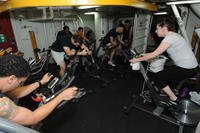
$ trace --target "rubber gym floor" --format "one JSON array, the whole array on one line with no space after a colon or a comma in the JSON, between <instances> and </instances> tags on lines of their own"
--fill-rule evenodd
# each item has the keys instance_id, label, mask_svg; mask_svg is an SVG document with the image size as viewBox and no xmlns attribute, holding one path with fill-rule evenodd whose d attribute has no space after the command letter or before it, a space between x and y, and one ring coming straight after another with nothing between
<instances>
[{"instance_id":1,"label":"rubber gym floor","mask_svg":"<svg viewBox=\"0 0 200 133\"><path fill-rule=\"evenodd\" d=\"M42 122L43 124L41 128L41 133L177 133L179 127L173 124L167 122L155 116L146 113L133 107L127 115L124 111L123 107L129 105L133 99L131 94L139 94L141 90L143 82L143 79L140 73L135 71L132 71L129 65L125 63L124 65L121 65L112 70L108 69L100 71L100 76L105 80L109 82L106 87L102 81L90 76L86 73L81 71L82 70L77 71L76 77L72 85L86 89L89 92L77 102L70 102L59 108L55 110ZM184 126L184 133L192 133L195 127L188 127ZM146 106L144 103L144 107L149 108L153 108L153 106L148 104Z\"/></svg>"}]
</instances>

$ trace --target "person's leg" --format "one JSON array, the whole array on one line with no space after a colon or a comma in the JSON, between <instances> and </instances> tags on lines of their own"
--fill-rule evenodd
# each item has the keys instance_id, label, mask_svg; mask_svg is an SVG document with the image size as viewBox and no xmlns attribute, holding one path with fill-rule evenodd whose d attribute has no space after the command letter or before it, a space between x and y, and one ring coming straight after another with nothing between
<instances>
[{"instance_id":1,"label":"person's leg","mask_svg":"<svg viewBox=\"0 0 200 133\"><path fill-rule=\"evenodd\" d=\"M113 63L113 59L116 53L116 48L113 48L111 51L108 62L108 64L114 67L117 66Z\"/></svg>"},{"instance_id":2,"label":"person's leg","mask_svg":"<svg viewBox=\"0 0 200 133\"><path fill-rule=\"evenodd\" d=\"M53 57L56 63L56 64L60 66L60 69L59 74L61 78L64 74L66 65L66 64L64 60L64 54L66 53L62 52L58 52L51 50L52 57Z\"/></svg>"},{"instance_id":3,"label":"person's leg","mask_svg":"<svg viewBox=\"0 0 200 133\"><path fill-rule=\"evenodd\" d=\"M155 84L158 89L166 94L170 99L170 100L175 101L176 101L177 97L176 96L170 87L168 83L169 83L170 78L168 79L169 78L165 74L167 73L163 72L160 72L162 73L155 74L155 76L152 76L152 78Z\"/></svg>"},{"instance_id":4,"label":"person's leg","mask_svg":"<svg viewBox=\"0 0 200 133\"><path fill-rule=\"evenodd\" d=\"M177 97L172 90L169 85L170 81L173 81L179 79L180 81L180 77L178 73L176 72L179 71L177 67L175 66L168 68L156 73L151 74L150 76L151 78L154 82L156 86L159 90L164 92L170 99L172 101L176 101L177 99ZM174 74L177 73L176 75Z\"/></svg>"},{"instance_id":5,"label":"person's leg","mask_svg":"<svg viewBox=\"0 0 200 133\"><path fill-rule=\"evenodd\" d=\"M196 72L197 74L198 68L190 69L186 69L175 66L174 66L166 69L165 69L162 71L155 74L151 75L153 80L155 83L155 84L158 88L169 96L170 100L175 101L177 100L177 98L175 94L173 92L169 86L168 82L169 83L170 83L174 81L178 82L177 83L187 78L191 78L191 77L195 76Z\"/></svg>"},{"instance_id":6,"label":"person's leg","mask_svg":"<svg viewBox=\"0 0 200 133\"><path fill-rule=\"evenodd\" d=\"M170 100L175 101L177 100L177 96L176 96L168 85L162 89L161 90L169 96Z\"/></svg>"},{"instance_id":7,"label":"person's leg","mask_svg":"<svg viewBox=\"0 0 200 133\"><path fill-rule=\"evenodd\" d=\"M112 62L116 52L116 48L113 48L111 51L109 61Z\"/></svg>"},{"instance_id":8,"label":"person's leg","mask_svg":"<svg viewBox=\"0 0 200 133\"><path fill-rule=\"evenodd\" d=\"M113 59L116 53L117 47L117 43L116 40L112 46L111 51L109 58L108 64L112 66L117 66L113 63Z\"/></svg>"},{"instance_id":9,"label":"person's leg","mask_svg":"<svg viewBox=\"0 0 200 133\"><path fill-rule=\"evenodd\" d=\"M65 73L66 64L64 60L60 63L60 72L59 73L60 77L64 77L63 76Z\"/></svg>"}]
</instances>

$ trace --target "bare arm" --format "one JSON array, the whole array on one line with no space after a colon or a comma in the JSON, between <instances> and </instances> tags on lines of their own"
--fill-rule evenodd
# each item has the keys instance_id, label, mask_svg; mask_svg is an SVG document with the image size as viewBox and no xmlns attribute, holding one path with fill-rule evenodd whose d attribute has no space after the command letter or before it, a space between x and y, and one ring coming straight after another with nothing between
<instances>
[{"instance_id":1,"label":"bare arm","mask_svg":"<svg viewBox=\"0 0 200 133\"><path fill-rule=\"evenodd\" d=\"M73 51L68 47L64 47L65 54L69 56L71 56L75 55L75 51Z\"/></svg>"},{"instance_id":2,"label":"bare arm","mask_svg":"<svg viewBox=\"0 0 200 133\"><path fill-rule=\"evenodd\" d=\"M124 44L124 42L122 40L122 35L117 35L117 40L118 40L120 44Z\"/></svg>"},{"instance_id":3,"label":"bare arm","mask_svg":"<svg viewBox=\"0 0 200 133\"><path fill-rule=\"evenodd\" d=\"M93 54L92 53L92 51L88 49L88 47L83 44L82 43L81 48L84 49L87 53L89 55Z\"/></svg>"},{"instance_id":4,"label":"bare arm","mask_svg":"<svg viewBox=\"0 0 200 133\"><path fill-rule=\"evenodd\" d=\"M85 49L85 50L89 51L88 47L83 44L81 45L81 49Z\"/></svg>"},{"instance_id":5,"label":"bare arm","mask_svg":"<svg viewBox=\"0 0 200 133\"><path fill-rule=\"evenodd\" d=\"M88 38L84 35L83 34L83 39L88 42L90 42Z\"/></svg>"},{"instance_id":6,"label":"bare arm","mask_svg":"<svg viewBox=\"0 0 200 133\"><path fill-rule=\"evenodd\" d=\"M15 103L10 100L9 98L5 97L1 98L0 99L0 117L2 117L8 119L13 119L13 117L17 114L18 108L15 104Z\"/></svg>"},{"instance_id":7,"label":"bare arm","mask_svg":"<svg viewBox=\"0 0 200 133\"><path fill-rule=\"evenodd\" d=\"M76 43L73 37L71 37L71 43L74 45L76 45L77 41Z\"/></svg>"},{"instance_id":8,"label":"bare arm","mask_svg":"<svg viewBox=\"0 0 200 133\"><path fill-rule=\"evenodd\" d=\"M150 53L142 54L142 57L136 58L131 59L130 62L134 63L142 61L144 61L157 57L159 55L160 55L165 51L166 51L169 46L170 45L166 42L162 42L164 43L161 43L157 49Z\"/></svg>"},{"instance_id":9,"label":"bare arm","mask_svg":"<svg viewBox=\"0 0 200 133\"><path fill-rule=\"evenodd\" d=\"M76 93L76 89L78 88L73 87L71 88L69 88L64 91L59 95L56 97L51 101L44 105L39 107L39 108L34 111L32 111L26 108L15 105L10 99L5 97L0 99L0 116L8 119L14 122L24 125L31 125L36 124L42 120L50 114L61 101L65 100L69 100L73 98Z\"/></svg>"},{"instance_id":10,"label":"bare arm","mask_svg":"<svg viewBox=\"0 0 200 133\"><path fill-rule=\"evenodd\" d=\"M13 47L9 47L4 50L8 53L11 53L13 49L11 48Z\"/></svg>"},{"instance_id":11,"label":"bare arm","mask_svg":"<svg viewBox=\"0 0 200 133\"><path fill-rule=\"evenodd\" d=\"M80 37L86 41L87 42L89 42L89 40L85 35L83 31L80 35Z\"/></svg>"},{"instance_id":12,"label":"bare arm","mask_svg":"<svg viewBox=\"0 0 200 133\"><path fill-rule=\"evenodd\" d=\"M110 38L110 42L113 46L114 44L115 46L114 39L111 35Z\"/></svg>"},{"instance_id":13,"label":"bare arm","mask_svg":"<svg viewBox=\"0 0 200 133\"><path fill-rule=\"evenodd\" d=\"M36 82L32 83L32 84L20 87L19 87L16 89L10 92L8 92L8 96L9 95L14 98L21 98L29 94L40 86L39 82ZM46 73L40 81L41 84L45 84L45 83L49 82L49 81L52 77L54 75L48 75L48 73Z\"/></svg>"},{"instance_id":14,"label":"bare arm","mask_svg":"<svg viewBox=\"0 0 200 133\"><path fill-rule=\"evenodd\" d=\"M39 87L39 83L37 82L35 82L31 84L26 86L18 87L17 89L13 90L12 91L7 93L8 95L14 98L21 98L29 94L33 91Z\"/></svg>"},{"instance_id":15,"label":"bare arm","mask_svg":"<svg viewBox=\"0 0 200 133\"><path fill-rule=\"evenodd\" d=\"M77 55L84 56L88 54L88 50L84 49L81 51L77 52Z\"/></svg>"},{"instance_id":16,"label":"bare arm","mask_svg":"<svg viewBox=\"0 0 200 133\"><path fill-rule=\"evenodd\" d=\"M1 49L0 52L0 56L3 56L5 54L5 50Z\"/></svg>"}]
</instances>

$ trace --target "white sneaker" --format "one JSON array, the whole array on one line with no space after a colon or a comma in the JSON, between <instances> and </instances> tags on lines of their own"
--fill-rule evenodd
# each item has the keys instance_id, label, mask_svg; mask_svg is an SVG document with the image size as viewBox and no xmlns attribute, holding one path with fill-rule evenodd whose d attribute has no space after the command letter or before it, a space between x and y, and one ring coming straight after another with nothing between
<instances>
[{"instance_id":1,"label":"white sneaker","mask_svg":"<svg viewBox=\"0 0 200 133\"><path fill-rule=\"evenodd\" d=\"M112 61L108 61L108 64L114 67L116 66Z\"/></svg>"}]
</instances>

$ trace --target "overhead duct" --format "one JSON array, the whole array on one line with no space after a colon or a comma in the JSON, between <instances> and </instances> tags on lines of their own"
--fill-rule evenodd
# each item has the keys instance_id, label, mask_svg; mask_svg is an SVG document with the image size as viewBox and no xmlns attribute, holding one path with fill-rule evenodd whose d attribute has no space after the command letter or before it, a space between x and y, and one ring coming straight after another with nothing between
<instances>
[{"instance_id":1,"label":"overhead duct","mask_svg":"<svg viewBox=\"0 0 200 133\"><path fill-rule=\"evenodd\" d=\"M199 18L200 18L200 4L192 4L190 5L192 9Z\"/></svg>"},{"instance_id":2,"label":"overhead duct","mask_svg":"<svg viewBox=\"0 0 200 133\"><path fill-rule=\"evenodd\" d=\"M27 20L32 21L37 21L48 20L52 20L54 18L54 14L53 9L52 7L46 8L48 7L41 7L36 9L42 10L42 16L37 18L30 18ZM47 16L47 13L47 9L49 9L49 12Z\"/></svg>"},{"instance_id":3,"label":"overhead duct","mask_svg":"<svg viewBox=\"0 0 200 133\"><path fill-rule=\"evenodd\" d=\"M30 17L26 20L31 21L48 21L55 20L59 21L66 20L78 20L80 19L78 15L75 15L78 13L71 11L69 12L68 10L64 10L65 9L65 7L61 8L55 7L37 7L36 10L31 10L30 14L30 15L27 16ZM41 12L37 13L38 14L40 15L36 17L32 15L31 14L34 14L35 11L39 11ZM62 10L60 9L64 9ZM82 21L81 19L80 21Z\"/></svg>"},{"instance_id":4,"label":"overhead duct","mask_svg":"<svg viewBox=\"0 0 200 133\"><path fill-rule=\"evenodd\" d=\"M171 7L177 20L179 27L183 36L186 40L188 42L190 42L187 35L184 23L180 15L176 6L177 5L171 5Z\"/></svg>"}]
</instances>

